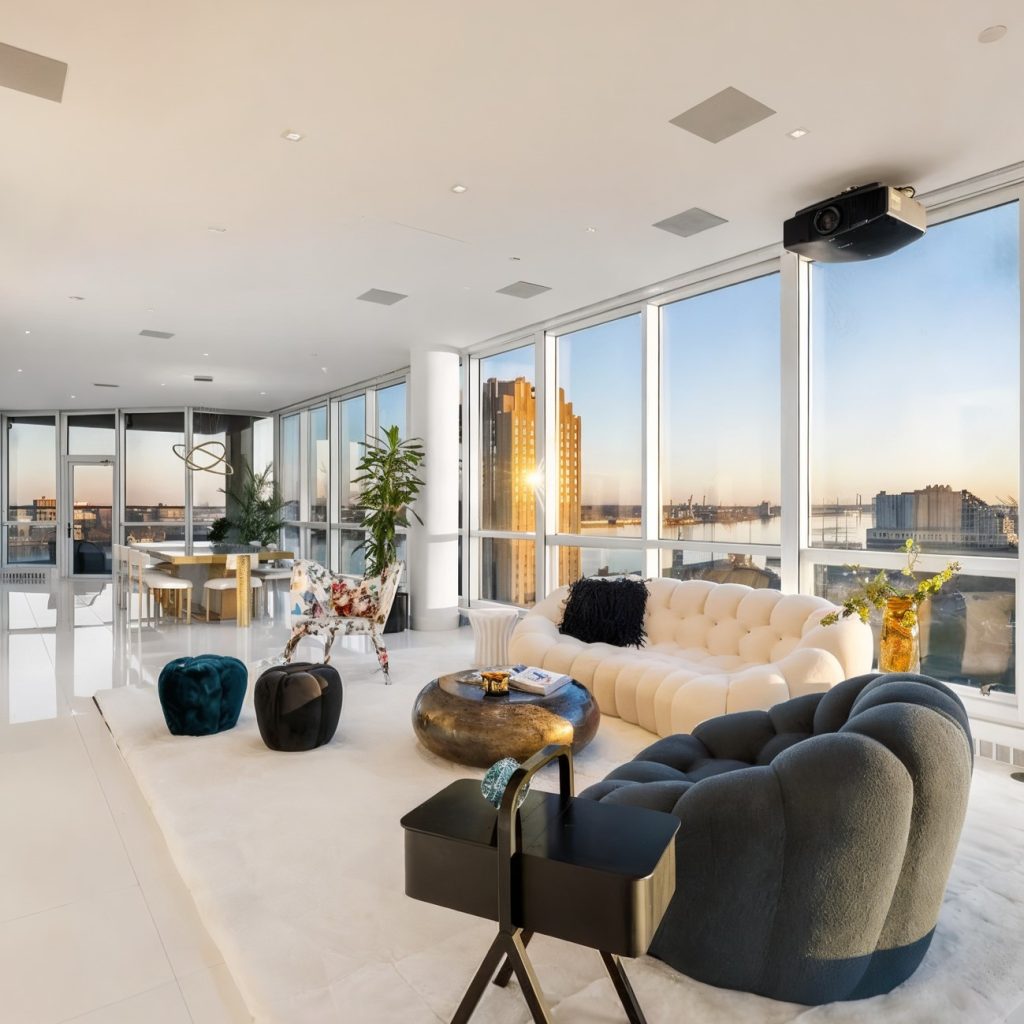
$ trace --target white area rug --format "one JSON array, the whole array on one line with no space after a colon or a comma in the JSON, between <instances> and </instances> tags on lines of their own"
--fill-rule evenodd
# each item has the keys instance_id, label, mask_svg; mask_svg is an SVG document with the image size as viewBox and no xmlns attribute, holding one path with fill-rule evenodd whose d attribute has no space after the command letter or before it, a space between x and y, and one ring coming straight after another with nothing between
<instances>
[{"instance_id":1,"label":"white area rug","mask_svg":"<svg viewBox=\"0 0 1024 1024\"><path fill-rule=\"evenodd\" d=\"M334 742L312 753L270 753L261 742L249 698L235 730L208 738L175 738L166 733L155 689L131 687L101 692L96 698L119 746L156 815L176 863L254 1016L262 1024L325 1024L331 1022L418 1024L449 1021L495 930L495 925L411 900L404 896L402 814L454 779L480 773L445 763L417 746L410 725L411 706L420 687L434 675L466 666L470 649L463 638L454 644L393 651L394 686L386 688L371 672L375 659L336 648L335 662L345 681L343 717ZM978 762L966 826L934 941L921 969L894 993L876 999L809 1009L709 987L680 975L651 958L626 963L650 1024L704 1024L860 1022L1002 1022L1024 999L1024 787L990 764ZM529 949L559 1024L620 1024L625 1019L596 953L538 936ZM596 740L576 761L580 790L654 740L640 729L606 717ZM515 981L504 991L491 985L473 1019L481 1024L524 1024L530 1019Z\"/></svg>"}]
</instances>

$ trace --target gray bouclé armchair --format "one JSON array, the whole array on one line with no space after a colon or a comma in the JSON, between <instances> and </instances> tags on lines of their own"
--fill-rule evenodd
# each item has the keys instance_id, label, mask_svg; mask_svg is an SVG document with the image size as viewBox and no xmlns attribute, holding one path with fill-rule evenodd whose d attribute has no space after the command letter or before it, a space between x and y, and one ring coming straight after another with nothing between
<instances>
[{"instance_id":1,"label":"gray boucl\u00e9 armchair","mask_svg":"<svg viewBox=\"0 0 1024 1024\"><path fill-rule=\"evenodd\" d=\"M973 764L972 743L967 715L958 697L944 684L925 676L869 674L845 681L825 693L797 697L765 711L740 712L707 720L689 734L664 737L580 795L598 800L641 806L675 814L683 822L677 838L677 892L650 948L650 954L700 982L805 1004L864 998L889 991L916 971L930 945L965 814Z\"/></svg>"}]
</instances>

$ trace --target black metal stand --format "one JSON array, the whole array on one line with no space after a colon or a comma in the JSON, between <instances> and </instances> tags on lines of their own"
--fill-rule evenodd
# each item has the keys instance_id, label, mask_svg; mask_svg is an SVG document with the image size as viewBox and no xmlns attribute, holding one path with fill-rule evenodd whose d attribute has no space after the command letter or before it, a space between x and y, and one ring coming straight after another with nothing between
<instances>
[{"instance_id":1,"label":"black metal stand","mask_svg":"<svg viewBox=\"0 0 1024 1024\"><path fill-rule=\"evenodd\" d=\"M512 860L521 844L521 832L518 811L520 793L531 777L540 769L555 760L559 761L560 778L559 795L564 804L573 799L574 789L571 747L563 745L551 745L534 755L513 774L504 793L497 821L498 843L499 931L472 980L452 1020L452 1024L468 1024L490 980L500 987L506 987L514 972L536 1024L552 1024L551 1014L526 949L534 933L516 927L512 922L513 886ZM629 1024L647 1023L618 956L601 950L600 955L625 1011Z\"/></svg>"}]
</instances>

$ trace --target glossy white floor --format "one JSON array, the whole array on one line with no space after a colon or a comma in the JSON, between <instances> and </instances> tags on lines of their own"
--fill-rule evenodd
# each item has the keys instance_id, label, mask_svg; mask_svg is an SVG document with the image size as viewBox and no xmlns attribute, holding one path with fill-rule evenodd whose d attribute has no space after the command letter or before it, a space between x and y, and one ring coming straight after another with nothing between
<instances>
[{"instance_id":1,"label":"glossy white floor","mask_svg":"<svg viewBox=\"0 0 1024 1024\"><path fill-rule=\"evenodd\" d=\"M145 800L90 698L94 690L154 683L161 666L173 656L207 650L239 656L250 664L279 649L286 631L282 621L258 621L247 631L229 624L127 628L111 607L109 590L62 584L55 593L0 592L0 1019L11 1024L82 1021L92 1024L165 1024L249 1021L251 1017L174 864ZM1024 835L1024 791L991 762L979 762L971 810L944 917L949 926L903 997L863 1010L877 1021L989 1020L1024 1024L1024 1009L1005 983L1020 971L1006 968L1024 946L1017 924L1023 899L1013 849ZM432 913L428 930L453 931L439 958L417 952L403 958L396 982L374 1013L346 1016L341 1007L357 1005L359 979L382 968L340 969L347 921L362 876L355 865L356 889L344 895L346 914L327 914L333 938L320 929L323 898L284 939L283 920L235 946L232 962L304 981L312 962L301 942L324 949L339 977L332 992L285 1003L274 1020L445 1020L475 964L477 931ZM860 1019L857 1003L808 1011L701 987L650 961L634 965L652 1024L688 1015L707 1021L846 1021ZM331 757L345 766L331 790L339 802L361 799L355 775L391 730L408 738L407 701L416 691L411 674L386 694L387 703L402 704L401 723L392 715L361 718L382 693L357 680L344 714L351 734ZM551 949L545 959L562 997L554 1015L559 1022L618 1021L618 1012L588 958ZM154 792L181 771L197 771L183 745L151 751L147 734L160 731L152 693L126 693L124 735L142 744L128 755ZM464 629L458 634L407 634L392 643L397 663L424 669L467 660L472 642ZM492 995L480 1020L521 1021L523 1012L513 993ZM363 639L336 644L336 662L370 672ZM400 928L378 935L381 965L397 959L396 947L415 944ZM606 742L639 748L632 727L609 719L601 732ZM246 882L259 877L252 846L267 851L267 834L240 843ZM446 767L415 757L416 784L430 788ZM392 914L422 924L427 910L394 894ZM596 742L584 767L602 774L610 750ZM395 871L401 847L387 844L373 860ZM239 764L234 747L247 741L241 732L224 737L230 764ZM991 1002L984 993L993 973L1001 978L1002 997ZM304 755L289 770L308 773L315 764ZM232 821L217 830L219 842L242 823ZM969 957L972 969L961 974L957 960ZM961 929L976 933L972 951ZM1024 993L1024 982L1016 977L1012 991ZM248 989L261 988L250 971ZM206 908L218 906L206 889Z\"/></svg>"},{"instance_id":2,"label":"glossy white floor","mask_svg":"<svg viewBox=\"0 0 1024 1024\"><path fill-rule=\"evenodd\" d=\"M109 587L63 583L55 593L0 588L0 1018L7 1024L44 1024L72 1020L86 1024L230 1024L251 1019L220 954L206 932L150 812L91 698L96 689L153 680L166 655L187 648L195 627L133 630L131 651L122 624L115 624ZM215 627L234 638L234 628Z\"/></svg>"}]
</instances>

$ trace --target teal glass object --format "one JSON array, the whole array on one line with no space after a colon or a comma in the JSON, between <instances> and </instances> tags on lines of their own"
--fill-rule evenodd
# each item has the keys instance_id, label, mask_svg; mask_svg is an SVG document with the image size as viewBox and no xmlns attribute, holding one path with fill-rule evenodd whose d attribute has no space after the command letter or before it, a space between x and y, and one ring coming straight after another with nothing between
<instances>
[{"instance_id":1,"label":"teal glass object","mask_svg":"<svg viewBox=\"0 0 1024 1024\"><path fill-rule=\"evenodd\" d=\"M481 793L496 808L500 807L504 793L512 776L521 765L514 758L503 758L490 767L486 772L481 783ZM517 802L517 810L529 792L529 782L523 787Z\"/></svg>"}]
</instances>

